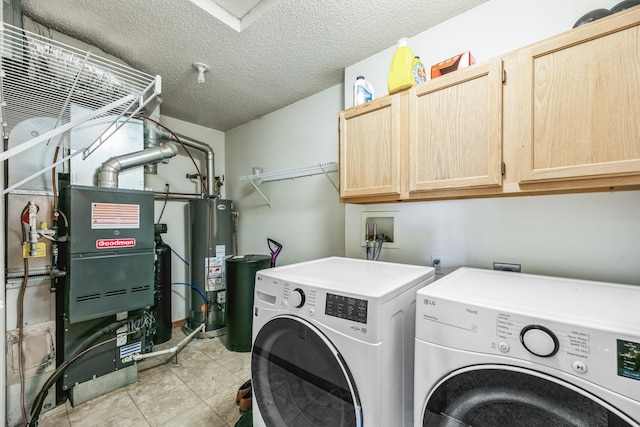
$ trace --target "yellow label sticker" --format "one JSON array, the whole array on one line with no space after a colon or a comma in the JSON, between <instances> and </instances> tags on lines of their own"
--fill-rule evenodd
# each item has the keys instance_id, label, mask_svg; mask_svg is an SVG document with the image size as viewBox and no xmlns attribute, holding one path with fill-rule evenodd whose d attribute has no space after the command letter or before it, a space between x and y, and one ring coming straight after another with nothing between
<instances>
[{"instance_id":1,"label":"yellow label sticker","mask_svg":"<svg viewBox=\"0 0 640 427\"><path fill-rule=\"evenodd\" d=\"M36 249L35 254L31 255L31 244L29 243L24 243L23 246L23 258L32 258L45 257L46 255L46 244L43 242L37 242L36 245Z\"/></svg>"}]
</instances>

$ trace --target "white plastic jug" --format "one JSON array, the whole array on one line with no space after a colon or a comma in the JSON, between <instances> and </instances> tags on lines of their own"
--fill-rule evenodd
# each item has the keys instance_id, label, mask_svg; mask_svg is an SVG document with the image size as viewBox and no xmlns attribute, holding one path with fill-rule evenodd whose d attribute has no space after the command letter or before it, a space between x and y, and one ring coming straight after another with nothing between
<instances>
[{"instance_id":1,"label":"white plastic jug","mask_svg":"<svg viewBox=\"0 0 640 427\"><path fill-rule=\"evenodd\" d=\"M354 84L354 106L363 104L372 100L374 93L372 85L362 76L358 76Z\"/></svg>"}]
</instances>

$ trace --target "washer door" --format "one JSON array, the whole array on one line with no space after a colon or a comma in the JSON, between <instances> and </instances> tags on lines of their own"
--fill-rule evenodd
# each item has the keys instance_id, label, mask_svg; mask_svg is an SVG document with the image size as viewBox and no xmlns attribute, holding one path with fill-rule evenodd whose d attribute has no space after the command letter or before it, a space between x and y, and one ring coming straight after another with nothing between
<instances>
[{"instance_id":1,"label":"washer door","mask_svg":"<svg viewBox=\"0 0 640 427\"><path fill-rule=\"evenodd\" d=\"M605 402L575 387L543 374L505 366L498 368L472 368L450 375L438 384L429 395L423 417L423 427L452 427L471 426L475 427L516 425L520 427L537 426L583 426L587 427L608 426L622 427L631 426L627 417Z\"/></svg>"},{"instance_id":2,"label":"washer door","mask_svg":"<svg viewBox=\"0 0 640 427\"><path fill-rule=\"evenodd\" d=\"M258 332L253 346L251 366L253 398L267 427L306 426L362 427L362 418L360 404L356 388L349 370L340 354L332 344L316 327L301 319L290 316L284 316L271 319Z\"/></svg>"}]
</instances>

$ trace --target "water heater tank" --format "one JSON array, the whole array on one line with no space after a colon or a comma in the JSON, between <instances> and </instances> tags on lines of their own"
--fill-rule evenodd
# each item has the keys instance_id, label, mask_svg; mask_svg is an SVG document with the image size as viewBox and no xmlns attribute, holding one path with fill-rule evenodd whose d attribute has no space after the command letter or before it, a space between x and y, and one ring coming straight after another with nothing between
<instances>
[{"instance_id":1,"label":"water heater tank","mask_svg":"<svg viewBox=\"0 0 640 427\"><path fill-rule=\"evenodd\" d=\"M189 212L191 227L191 260L190 264L191 272L191 283L195 288L190 293L189 318L184 328L192 331L204 322L206 331L199 337L212 337L222 335L226 332L225 328L226 322L226 259L233 255L233 223L232 210L232 201L213 198L189 200Z\"/></svg>"}]
</instances>

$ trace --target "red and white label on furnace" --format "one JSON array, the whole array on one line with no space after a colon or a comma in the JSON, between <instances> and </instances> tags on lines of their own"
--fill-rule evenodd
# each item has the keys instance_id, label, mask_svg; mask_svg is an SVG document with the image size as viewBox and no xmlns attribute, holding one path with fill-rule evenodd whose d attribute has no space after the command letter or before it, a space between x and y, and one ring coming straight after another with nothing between
<instances>
[{"instance_id":1,"label":"red and white label on furnace","mask_svg":"<svg viewBox=\"0 0 640 427\"><path fill-rule=\"evenodd\" d=\"M95 202L91 204L91 229L109 229L118 228L135 229L140 228L140 206L136 204L127 204L99 203Z\"/></svg>"},{"instance_id":2,"label":"red and white label on furnace","mask_svg":"<svg viewBox=\"0 0 640 427\"><path fill-rule=\"evenodd\" d=\"M136 238L115 238L113 239L100 239L96 240L96 249L122 248L128 248L135 247L136 243Z\"/></svg>"}]
</instances>

